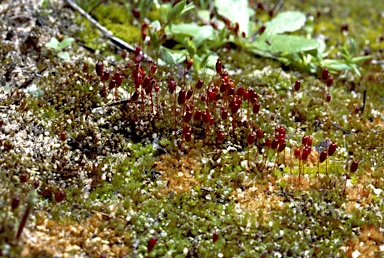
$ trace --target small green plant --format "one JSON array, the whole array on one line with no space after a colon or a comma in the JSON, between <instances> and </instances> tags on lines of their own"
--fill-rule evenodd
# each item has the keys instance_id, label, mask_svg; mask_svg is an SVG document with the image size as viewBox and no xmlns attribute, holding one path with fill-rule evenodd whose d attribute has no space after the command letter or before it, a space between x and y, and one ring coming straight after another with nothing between
<instances>
[{"instance_id":1,"label":"small green plant","mask_svg":"<svg viewBox=\"0 0 384 258\"><path fill-rule=\"evenodd\" d=\"M44 16L46 16L52 13L53 11L53 10L49 8L50 2L50 0L42 0L40 1L41 9L40 7L37 11Z\"/></svg>"},{"instance_id":2,"label":"small green plant","mask_svg":"<svg viewBox=\"0 0 384 258\"><path fill-rule=\"evenodd\" d=\"M58 57L64 60L68 60L70 57L68 52L66 51L62 51L62 50L71 45L74 40L74 38L67 38L63 40L60 43L57 38L53 37L52 37L50 41L44 45L48 48L50 48L54 50Z\"/></svg>"}]
</instances>

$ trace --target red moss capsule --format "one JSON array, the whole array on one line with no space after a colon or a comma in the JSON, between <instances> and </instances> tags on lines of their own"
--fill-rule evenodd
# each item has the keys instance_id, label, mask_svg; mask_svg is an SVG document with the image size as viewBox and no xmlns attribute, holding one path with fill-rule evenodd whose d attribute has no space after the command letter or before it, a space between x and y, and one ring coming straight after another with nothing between
<instances>
[{"instance_id":1,"label":"red moss capsule","mask_svg":"<svg viewBox=\"0 0 384 258\"><path fill-rule=\"evenodd\" d=\"M302 145L305 146L307 145L307 141L309 136L303 136L302 139Z\"/></svg>"},{"instance_id":2,"label":"red moss capsule","mask_svg":"<svg viewBox=\"0 0 384 258\"><path fill-rule=\"evenodd\" d=\"M300 80L298 80L295 82L294 89L296 92L300 90L301 84Z\"/></svg>"},{"instance_id":3,"label":"red moss capsule","mask_svg":"<svg viewBox=\"0 0 384 258\"><path fill-rule=\"evenodd\" d=\"M253 105L253 113L256 114L260 111L260 103L259 102L255 102Z\"/></svg>"},{"instance_id":4,"label":"red moss capsule","mask_svg":"<svg viewBox=\"0 0 384 258\"><path fill-rule=\"evenodd\" d=\"M326 102L330 102L331 100L331 95L332 94L328 93L326 95Z\"/></svg>"},{"instance_id":5,"label":"red moss capsule","mask_svg":"<svg viewBox=\"0 0 384 258\"><path fill-rule=\"evenodd\" d=\"M208 109L207 111L202 114L202 118L203 122L207 124L208 123L210 123L210 118L211 120L210 114Z\"/></svg>"},{"instance_id":6,"label":"red moss capsule","mask_svg":"<svg viewBox=\"0 0 384 258\"><path fill-rule=\"evenodd\" d=\"M14 196L12 199L11 208L12 206L12 211L18 208L20 201L20 197L18 196Z\"/></svg>"},{"instance_id":7,"label":"red moss capsule","mask_svg":"<svg viewBox=\"0 0 384 258\"><path fill-rule=\"evenodd\" d=\"M216 232L214 232L212 236L212 240L214 243L218 240L219 234Z\"/></svg>"},{"instance_id":8,"label":"red moss capsule","mask_svg":"<svg viewBox=\"0 0 384 258\"><path fill-rule=\"evenodd\" d=\"M311 136L308 136L307 141L307 146L312 146L312 140Z\"/></svg>"},{"instance_id":9,"label":"red moss capsule","mask_svg":"<svg viewBox=\"0 0 384 258\"><path fill-rule=\"evenodd\" d=\"M152 74L156 73L157 69L157 65L153 64L151 67L151 72Z\"/></svg>"},{"instance_id":10,"label":"red moss capsule","mask_svg":"<svg viewBox=\"0 0 384 258\"><path fill-rule=\"evenodd\" d=\"M272 144L272 139L271 138L267 138L266 141L265 145L266 145L267 148L270 148Z\"/></svg>"},{"instance_id":11,"label":"red moss capsule","mask_svg":"<svg viewBox=\"0 0 384 258\"><path fill-rule=\"evenodd\" d=\"M192 111L188 110L190 111L187 111L183 117L183 121L187 123L189 123L191 121L192 117Z\"/></svg>"},{"instance_id":12,"label":"red moss capsule","mask_svg":"<svg viewBox=\"0 0 384 258\"><path fill-rule=\"evenodd\" d=\"M201 89L203 87L204 83L204 81L200 79L201 80L198 80L195 86L197 89Z\"/></svg>"},{"instance_id":13,"label":"red moss capsule","mask_svg":"<svg viewBox=\"0 0 384 258\"><path fill-rule=\"evenodd\" d=\"M302 152L301 159L305 161L305 159L306 161L311 151L311 148L307 146L307 147L304 148Z\"/></svg>"},{"instance_id":14,"label":"red moss capsule","mask_svg":"<svg viewBox=\"0 0 384 258\"><path fill-rule=\"evenodd\" d=\"M350 168L350 172L353 173L357 171L359 162L355 160L353 161L352 162Z\"/></svg>"},{"instance_id":15,"label":"red moss capsule","mask_svg":"<svg viewBox=\"0 0 384 258\"><path fill-rule=\"evenodd\" d=\"M153 237L150 238L148 242L147 249L148 253L150 253L153 249L157 242L157 238L153 236Z\"/></svg>"},{"instance_id":16,"label":"red moss capsule","mask_svg":"<svg viewBox=\"0 0 384 258\"><path fill-rule=\"evenodd\" d=\"M327 68L324 68L323 72L322 73L322 80L325 81L329 78L328 77L329 73Z\"/></svg>"},{"instance_id":17,"label":"red moss capsule","mask_svg":"<svg viewBox=\"0 0 384 258\"><path fill-rule=\"evenodd\" d=\"M190 142L192 140L192 136L191 132L186 132L185 135L185 140L186 142Z\"/></svg>"},{"instance_id":18,"label":"red moss capsule","mask_svg":"<svg viewBox=\"0 0 384 258\"><path fill-rule=\"evenodd\" d=\"M296 148L294 151L294 155L296 158L300 158L300 151L301 153L300 148Z\"/></svg>"},{"instance_id":19,"label":"red moss capsule","mask_svg":"<svg viewBox=\"0 0 384 258\"><path fill-rule=\"evenodd\" d=\"M40 183L38 180L35 180L33 183L34 190L35 189L37 189L39 187Z\"/></svg>"},{"instance_id":20,"label":"red moss capsule","mask_svg":"<svg viewBox=\"0 0 384 258\"><path fill-rule=\"evenodd\" d=\"M319 162L321 163L325 161L327 157L327 150L323 150L320 154L319 158Z\"/></svg>"},{"instance_id":21,"label":"red moss capsule","mask_svg":"<svg viewBox=\"0 0 384 258\"><path fill-rule=\"evenodd\" d=\"M331 75L329 75L327 79L327 86L329 87L333 84L334 80L333 76Z\"/></svg>"},{"instance_id":22,"label":"red moss capsule","mask_svg":"<svg viewBox=\"0 0 384 258\"><path fill-rule=\"evenodd\" d=\"M141 47L137 46L135 49L134 53L136 56L141 54L141 49L142 51Z\"/></svg>"},{"instance_id":23,"label":"red moss capsule","mask_svg":"<svg viewBox=\"0 0 384 258\"><path fill-rule=\"evenodd\" d=\"M279 143L278 147L277 152L282 152L286 147L286 141L284 140L280 142Z\"/></svg>"},{"instance_id":24,"label":"red moss capsule","mask_svg":"<svg viewBox=\"0 0 384 258\"><path fill-rule=\"evenodd\" d=\"M123 78L123 76L121 72L122 71L116 71L113 77L116 82L116 86L118 87L121 86Z\"/></svg>"},{"instance_id":25,"label":"red moss capsule","mask_svg":"<svg viewBox=\"0 0 384 258\"><path fill-rule=\"evenodd\" d=\"M256 136L254 132L251 132L248 136L247 141L249 145L252 145L254 143Z\"/></svg>"},{"instance_id":26,"label":"red moss capsule","mask_svg":"<svg viewBox=\"0 0 384 258\"><path fill-rule=\"evenodd\" d=\"M55 194L55 198L56 202L61 203L59 202L63 201L66 196L66 192L63 190L59 189Z\"/></svg>"},{"instance_id":27,"label":"red moss capsule","mask_svg":"<svg viewBox=\"0 0 384 258\"><path fill-rule=\"evenodd\" d=\"M202 111L200 110L196 110L194 114L194 121L197 122L201 120L202 115Z\"/></svg>"},{"instance_id":28,"label":"red moss capsule","mask_svg":"<svg viewBox=\"0 0 384 258\"><path fill-rule=\"evenodd\" d=\"M103 76L102 75L103 69L103 63L100 59L96 64L96 72L99 77Z\"/></svg>"},{"instance_id":29,"label":"red moss capsule","mask_svg":"<svg viewBox=\"0 0 384 258\"><path fill-rule=\"evenodd\" d=\"M337 145L336 144L332 142L329 146L328 149L328 155L331 156L333 155L337 148Z\"/></svg>"},{"instance_id":30,"label":"red moss capsule","mask_svg":"<svg viewBox=\"0 0 384 258\"><path fill-rule=\"evenodd\" d=\"M132 12L133 16L137 19L140 19L140 9L138 8L134 8L133 10L132 8Z\"/></svg>"},{"instance_id":31,"label":"red moss capsule","mask_svg":"<svg viewBox=\"0 0 384 258\"><path fill-rule=\"evenodd\" d=\"M245 91L244 87L239 87L236 94L239 96L243 96L243 95Z\"/></svg>"},{"instance_id":32,"label":"red moss capsule","mask_svg":"<svg viewBox=\"0 0 384 258\"><path fill-rule=\"evenodd\" d=\"M228 117L228 110L226 109L222 109L221 114L221 118L222 120L226 120Z\"/></svg>"},{"instance_id":33,"label":"red moss capsule","mask_svg":"<svg viewBox=\"0 0 384 258\"><path fill-rule=\"evenodd\" d=\"M172 79L174 78L170 78L169 81L168 85L168 89L171 94L176 90L176 82Z\"/></svg>"},{"instance_id":34,"label":"red moss capsule","mask_svg":"<svg viewBox=\"0 0 384 258\"><path fill-rule=\"evenodd\" d=\"M193 93L193 90L191 89L189 89L186 95L186 99L188 100L192 97Z\"/></svg>"},{"instance_id":35,"label":"red moss capsule","mask_svg":"<svg viewBox=\"0 0 384 258\"><path fill-rule=\"evenodd\" d=\"M258 140L262 139L263 135L263 130L260 128L259 127L256 131L256 135Z\"/></svg>"},{"instance_id":36,"label":"red moss capsule","mask_svg":"<svg viewBox=\"0 0 384 258\"><path fill-rule=\"evenodd\" d=\"M113 90L111 89L115 88L116 84L116 81L112 78L110 81L108 88L109 90Z\"/></svg>"},{"instance_id":37,"label":"red moss capsule","mask_svg":"<svg viewBox=\"0 0 384 258\"><path fill-rule=\"evenodd\" d=\"M61 132L60 136L60 140L63 142L67 139L67 135L66 132Z\"/></svg>"},{"instance_id":38,"label":"red moss capsule","mask_svg":"<svg viewBox=\"0 0 384 258\"><path fill-rule=\"evenodd\" d=\"M28 182L29 178L29 174L27 173L22 173L20 176L20 181L21 183L25 183Z\"/></svg>"},{"instance_id":39,"label":"red moss capsule","mask_svg":"<svg viewBox=\"0 0 384 258\"><path fill-rule=\"evenodd\" d=\"M272 142L271 146L271 150L272 148L273 150L277 148L279 143L278 139L276 137Z\"/></svg>"},{"instance_id":40,"label":"red moss capsule","mask_svg":"<svg viewBox=\"0 0 384 258\"><path fill-rule=\"evenodd\" d=\"M218 57L216 64L215 69L216 67L216 72L219 74L223 73L222 72L222 64L220 59Z\"/></svg>"},{"instance_id":41,"label":"red moss capsule","mask_svg":"<svg viewBox=\"0 0 384 258\"><path fill-rule=\"evenodd\" d=\"M179 105L183 105L185 103L186 97L186 91L183 89L182 88L179 92L178 99L178 103Z\"/></svg>"},{"instance_id":42,"label":"red moss capsule","mask_svg":"<svg viewBox=\"0 0 384 258\"><path fill-rule=\"evenodd\" d=\"M109 69L104 68L102 72L101 79L101 81L105 82L106 81L110 78L110 73Z\"/></svg>"},{"instance_id":43,"label":"red moss capsule","mask_svg":"<svg viewBox=\"0 0 384 258\"><path fill-rule=\"evenodd\" d=\"M213 102L215 100L216 96L215 92L214 92L211 90L210 89L207 93L209 101L209 102Z\"/></svg>"},{"instance_id":44,"label":"red moss capsule","mask_svg":"<svg viewBox=\"0 0 384 258\"><path fill-rule=\"evenodd\" d=\"M218 141L220 142L224 141L225 137L225 134L223 132L219 132L217 136Z\"/></svg>"}]
</instances>

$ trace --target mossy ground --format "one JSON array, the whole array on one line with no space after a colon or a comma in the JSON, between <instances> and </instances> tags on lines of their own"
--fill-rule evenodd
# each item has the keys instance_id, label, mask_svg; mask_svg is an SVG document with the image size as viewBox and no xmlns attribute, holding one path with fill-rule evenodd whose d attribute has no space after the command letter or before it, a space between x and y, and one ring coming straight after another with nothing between
<instances>
[{"instance_id":1,"label":"mossy ground","mask_svg":"<svg viewBox=\"0 0 384 258\"><path fill-rule=\"evenodd\" d=\"M261 97L262 110L256 121L268 136L273 135L275 123L285 126L289 143L285 153L278 155L279 162L275 162L275 153L264 148L251 147L249 152L252 159L248 167L248 147L244 138L249 130L247 126L239 127L233 137L217 147L213 132L204 137L197 134L195 143L185 144L172 132L174 127L173 108L165 103L174 103L166 92L168 73L177 76L179 69L172 67L159 67L158 76L162 99L160 105L167 116L157 117L149 114L150 107L146 106L144 111L132 104L120 106L105 106L113 99L101 97L102 85L94 70L95 61L114 51L100 43L99 35L89 24L81 22L81 31L73 32L78 41L99 50L95 56L75 46L71 54L74 61L64 63L51 53L42 52L48 71L34 83L45 93L37 98L18 90L9 93L0 105L7 108L3 115L0 171L1 183L0 198L1 208L0 243L2 255L40 257L62 254L67 256L147 257L252 257L281 255L295 257L317 256L321 257L350 256L358 251L365 257L381 256L384 250L383 196L384 136L382 87L384 72L382 66L369 63L362 64L362 79L352 76L340 77L331 88L332 101L325 104L322 98L324 86L317 76L299 72L293 67L281 68L281 64L272 60L254 57L238 49L217 50L227 70L241 69L241 73L231 76L238 83L256 88ZM383 41L378 41L384 21L383 14L378 12L384 8L382 1L334 1L333 5L324 2L310 1L299 5L294 1L284 1L283 10L300 10L317 16L315 31L329 37L328 45L336 48L350 37L354 37L361 49L369 50L375 60L382 60ZM136 43L135 33L127 32L135 22L123 5L114 3L101 5L93 11L95 16L110 29L129 42ZM327 164L322 163L317 176L318 154L314 149L299 176L298 160L292 157L290 150L301 144L302 135L311 135L315 146L328 137L340 147ZM19 242L14 238L35 180L39 181L38 199ZM24 154L19 138L28 139L28 134L34 134L41 140L47 137L52 144L48 150L40 148L41 142L35 141L37 150ZM352 175L345 188L345 163L349 158L361 161L358 172ZM367 103L363 114L354 115L355 108L362 105L364 88L367 88ZM294 96L290 90L295 79L302 79L302 89ZM59 188L66 190L65 200L57 204L54 197ZM147 253L147 242L154 235L158 240L151 253ZM20 207L11 211L11 200L16 195L21 197ZM349 26L348 36L340 33L340 26L347 22ZM19 177L26 172L31 176L28 183L21 183ZM127 79L122 88L129 91L133 83ZM344 134L332 122L352 133ZM213 232L219 233L217 242L212 241ZM64 141L60 140L62 131L68 136ZM1 42L5 49L11 47L5 42ZM192 74L191 84L198 78ZM14 121L21 125L14 130ZM126 62L118 59L117 66ZM82 19L72 17L74 23ZM109 11L119 9L119 14ZM5 65L11 60L3 59Z\"/></svg>"}]
</instances>

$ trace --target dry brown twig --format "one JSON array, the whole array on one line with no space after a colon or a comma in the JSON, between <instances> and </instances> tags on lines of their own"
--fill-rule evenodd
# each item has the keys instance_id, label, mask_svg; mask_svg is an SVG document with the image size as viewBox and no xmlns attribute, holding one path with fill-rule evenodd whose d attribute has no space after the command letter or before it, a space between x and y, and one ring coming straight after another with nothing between
<instances>
[{"instance_id":1,"label":"dry brown twig","mask_svg":"<svg viewBox=\"0 0 384 258\"><path fill-rule=\"evenodd\" d=\"M110 40L116 47L126 50L131 53L135 51L134 47L123 40L119 38L114 36L112 32L107 29L99 23L92 17L79 6L74 2L71 0L65 0L66 3L74 10L78 12L91 23L95 26L102 32L104 36ZM146 54L144 54L144 59L151 62L155 60L151 57Z\"/></svg>"}]
</instances>

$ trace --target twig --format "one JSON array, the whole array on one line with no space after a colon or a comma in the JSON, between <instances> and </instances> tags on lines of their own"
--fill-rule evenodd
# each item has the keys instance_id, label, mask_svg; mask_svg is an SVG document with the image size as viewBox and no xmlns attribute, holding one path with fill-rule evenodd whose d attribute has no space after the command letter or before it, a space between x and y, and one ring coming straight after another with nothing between
<instances>
[{"instance_id":1,"label":"twig","mask_svg":"<svg viewBox=\"0 0 384 258\"><path fill-rule=\"evenodd\" d=\"M119 38L114 36L112 32L107 29L99 23L92 17L74 2L71 0L65 0L66 3L73 9L78 12L91 23L99 29L104 35L106 37L111 40L112 43L119 48L127 50L129 52L134 52L135 48L134 47L123 40ZM154 61L152 57L151 57L146 54L144 54L144 59L147 61Z\"/></svg>"},{"instance_id":2,"label":"twig","mask_svg":"<svg viewBox=\"0 0 384 258\"><path fill-rule=\"evenodd\" d=\"M351 132L346 130L336 123L335 122L331 122L332 124L333 125L343 132L345 134L351 134Z\"/></svg>"}]
</instances>

